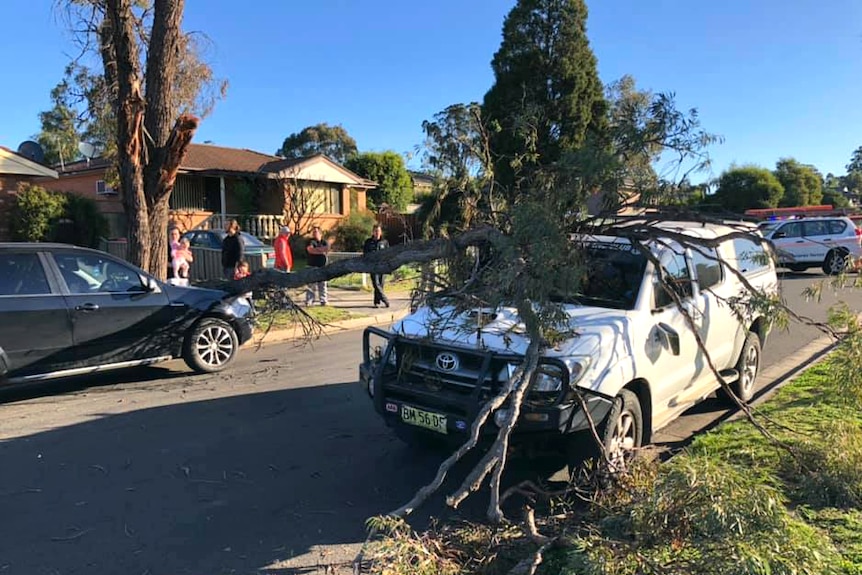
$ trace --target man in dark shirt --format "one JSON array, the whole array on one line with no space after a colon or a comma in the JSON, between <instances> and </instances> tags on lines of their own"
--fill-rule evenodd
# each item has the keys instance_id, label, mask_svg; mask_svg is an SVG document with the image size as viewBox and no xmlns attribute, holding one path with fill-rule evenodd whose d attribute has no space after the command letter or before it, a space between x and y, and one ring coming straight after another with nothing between
<instances>
[{"instance_id":1,"label":"man in dark shirt","mask_svg":"<svg viewBox=\"0 0 862 575\"><path fill-rule=\"evenodd\" d=\"M307 262L309 267L323 267L327 265L330 248L328 241L322 238L322 233L319 226L314 226L312 230L312 237L307 246ZM309 284L306 290L306 306L313 304L315 297L315 287L318 293L320 305L323 306L327 305L328 295L328 285L326 281L322 281Z\"/></svg>"},{"instance_id":2,"label":"man in dark shirt","mask_svg":"<svg viewBox=\"0 0 862 575\"><path fill-rule=\"evenodd\" d=\"M372 229L372 236L365 241L363 248L363 253L366 254L372 253L378 250L385 249L389 247L387 240L382 237L382 228L380 224L375 224ZM383 274L370 274L374 293L374 307L377 308L381 303L388 308L390 304L384 292L384 283Z\"/></svg>"}]
</instances>

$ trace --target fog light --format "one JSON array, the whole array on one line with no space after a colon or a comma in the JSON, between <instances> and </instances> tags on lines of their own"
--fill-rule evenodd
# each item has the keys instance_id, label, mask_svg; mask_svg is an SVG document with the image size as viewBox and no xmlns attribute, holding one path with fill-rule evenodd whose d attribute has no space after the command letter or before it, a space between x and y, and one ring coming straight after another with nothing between
<instances>
[{"instance_id":1,"label":"fog light","mask_svg":"<svg viewBox=\"0 0 862 575\"><path fill-rule=\"evenodd\" d=\"M499 427L504 427L505 423L509 416L509 409L498 409L494 415L494 420L495 424Z\"/></svg>"}]
</instances>

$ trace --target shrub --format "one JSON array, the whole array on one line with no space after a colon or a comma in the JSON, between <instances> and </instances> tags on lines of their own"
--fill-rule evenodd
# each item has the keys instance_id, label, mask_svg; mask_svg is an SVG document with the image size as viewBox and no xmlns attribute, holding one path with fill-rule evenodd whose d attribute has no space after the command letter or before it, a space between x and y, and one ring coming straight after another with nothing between
<instances>
[{"instance_id":1,"label":"shrub","mask_svg":"<svg viewBox=\"0 0 862 575\"><path fill-rule=\"evenodd\" d=\"M52 235L52 240L88 247L95 248L99 247L99 238L108 236L109 230L109 224L106 218L99 210L97 204L94 200L76 194L68 193L66 197L66 202L62 220L56 225Z\"/></svg>"},{"instance_id":2,"label":"shrub","mask_svg":"<svg viewBox=\"0 0 862 575\"><path fill-rule=\"evenodd\" d=\"M55 223L63 216L67 198L65 194L49 191L38 185L23 184L19 189L11 215L11 232L14 240L36 242L45 240Z\"/></svg>"},{"instance_id":3,"label":"shrub","mask_svg":"<svg viewBox=\"0 0 862 575\"><path fill-rule=\"evenodd\" d=\"M340 222L334 229L335 240L338 246L338 251L355 252L361 251L365 240L370 236L372 227L376 222L376 218L371 214L367 212L352 212L349 216Z\"/></svg>"}]
</instances>

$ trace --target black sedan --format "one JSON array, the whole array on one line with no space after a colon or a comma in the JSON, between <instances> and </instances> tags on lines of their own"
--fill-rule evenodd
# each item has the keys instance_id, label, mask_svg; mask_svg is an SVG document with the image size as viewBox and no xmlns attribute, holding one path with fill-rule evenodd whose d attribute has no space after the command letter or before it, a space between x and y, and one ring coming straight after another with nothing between
<instances>
[{"instance_id":1,"label":"black sedan","mask_svg":"<svg viewBox=\"0 0 862 575\"><path fill-rule=\"evenodd\" d=\"M15 383L84 374L111 369L150 364L181 357L196 372L214 372L225 368L234 358L240 346L252 336L252 305L245 297L230 295L222 291L166 285L128 263L100 251L60 244L26 243L0 243L0 381Z\"/></svg>"}]
</instances>

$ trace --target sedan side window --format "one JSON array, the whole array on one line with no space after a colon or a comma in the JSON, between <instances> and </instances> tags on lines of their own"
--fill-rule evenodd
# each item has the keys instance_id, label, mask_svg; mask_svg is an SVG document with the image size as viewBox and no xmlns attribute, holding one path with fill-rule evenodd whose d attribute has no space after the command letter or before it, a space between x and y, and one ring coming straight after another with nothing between
<instances>
[{"instance_id":1,"label":"sedan side window","mask_svg":"<svg viewBox=\"0 0 862 575\"><path fill-rule=\"evenodd\" d=\"M191 236L190 242L191 247L202 247L206 248L210 247L209 234L205 233L196 233Z\"/></svg>"},{"instance_id":2,"label":"sedan side window","mask_svg":"<svg viewBox=\"0 0 862 575\"><path fill-rule=\"evenodd\" d=\"M85 254L58 254L54 256L70 292L74 294L115 293L146 291L138 272L127 266L95 255Z\"/></svg>"},{"instance_id":3,"label":"sedan side window","mask_svg":"<svg viewBox=\"0 0 862 575\"><path fill-rule=\"evenodd\" d=\"M51 293L51 289L41 263L35 253L14 254L10 253L2 253L0 257L0 296L31 295L46 295Z\"/></svg>"}]
</instances>

